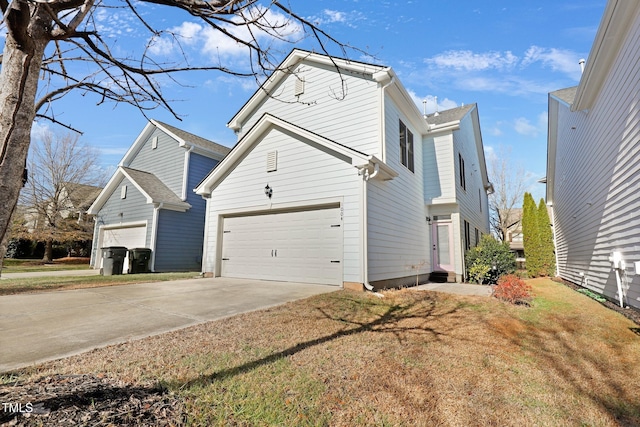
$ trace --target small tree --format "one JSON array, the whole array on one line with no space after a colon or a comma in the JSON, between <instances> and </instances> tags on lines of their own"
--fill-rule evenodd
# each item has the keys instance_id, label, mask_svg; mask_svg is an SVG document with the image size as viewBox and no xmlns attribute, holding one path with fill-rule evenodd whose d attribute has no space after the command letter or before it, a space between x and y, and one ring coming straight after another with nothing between
<instances>
[{"instance_id":1,"label":"small tree","mask_svg":"<svg viewBox=\"0 0 640 427\"><path fill-rule=\"evenodd\" d=\"M490 158L488 163L489 169L489 174L495 190L489 197L490 226L492 231L498 240L503 241L507 240L507 236L508 230L512 227L516 227L520 221L519 209L519 202L527 186L527 178L523 167L514 164L510 150L503 147L498 147Z\"/></svg>"},{"instance_id":2,"label":"small tree","mask_svg":"<svg viewBox=\"0 0 640 427\"><path fill-rule=\"evenodd\" d=\"M467 269L467 276L469 280L481 284L487 284L496 283L497 279L502 275L514 273L516 268L515 254L511 252L508 242L500 242L490 235L484 235L481 240L479 245L469 250L465 256L465 261Z\"/></svg>"},{"instance_id":3,"label":"small tree","mask_svg":"<svg viewBox=\"0 0 640 427\"><path fill-rule=\"evenodd\" d=\"M553 237L553 233L547 208L547 206L541 198L538 206L537 217L538 232L540 241L540 264L539 275L552 276L555 274L555 258Z\"/></svg>"},{"instance_id":4,"label":"small tree","mask_svg":"<svg viewBox=\"0 0 640 427\"><path fill-rule=\"evenodd\" d=\"M527 273L529 277L537 277L541 268L540 253L540 240L538 223L537 219L538 215L538 210L535 202L531 194L527 192L524 197L522 222L523 242L525 254Z\"/></svg>"},{"instance_id":5,"label":"small tree","mask_svg":"<svg viewBox=\"0 0 640 427\"><path fill-rule=\"evenodd\" d=\"M80 191L78 184L99 184L105 179L98 166L98 153L94 148L80 143L77 134L68 134L60 136L46 134L39 143L32 145L29 162L29 178L21 193L21 198L28 221L22 232L16 233L14 237L28 238L45 243L44 262L51 262L53 257L53 242L91 241L93 225L89 222L81 221L74 209L79 195L74 193Z\"/></svg>"}]
</instances>

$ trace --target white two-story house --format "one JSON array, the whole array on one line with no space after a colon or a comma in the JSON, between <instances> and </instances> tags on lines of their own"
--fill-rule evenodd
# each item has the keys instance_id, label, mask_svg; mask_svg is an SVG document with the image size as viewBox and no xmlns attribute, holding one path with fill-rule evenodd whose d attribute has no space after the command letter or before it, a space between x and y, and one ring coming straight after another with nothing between
<instances>
[{"instance_id":1,"label":"white two-story house","mask_svg":"<svg viewBox=\"0 0 640 427\"><path fill-rule=\"evenodd\" d=\"M464 272L463 251L476 244L481 234L489 232L487 201L488 180L476 105L470 105L423 117L392 68L330 57L294 49L275 72L227 124L238 134L238 143L195 190L207 200L203 270L208 275L331 284L353 288L376 288L408 285L427 280L432 272L443 272L445 279L462 281Z\"/></svg>"}]
</instances>

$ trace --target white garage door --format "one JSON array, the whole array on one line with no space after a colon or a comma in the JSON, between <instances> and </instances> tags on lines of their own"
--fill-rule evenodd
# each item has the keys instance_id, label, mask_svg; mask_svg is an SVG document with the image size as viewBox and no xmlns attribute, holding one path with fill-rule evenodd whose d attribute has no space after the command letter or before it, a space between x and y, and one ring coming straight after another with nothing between
<instances>
[{"instance_id":1,"label":"white garage door","mask_svg":"<svg viewBox=\"0 0 640 427\"><path fill-rule=\"evenodd\" d=\"M102 247L117 246L127 247L129 249L146 247L146 225L141 226L103 229L103 234L101 244ZM128 272L128 252L124 262L124 273ZM102 258L99 265L102 267ZM98 256L103 257L100 252Z\"/></svg>"},{"instance_id":2,"label":"white garage door","mask_svg":"<svg viewBox=\"0 0 640 427\"><path fill-rule=\"evenodd\" d=\"M225 277L247 278L341 285L343 281L342 263L343 259L343 235L340 208L332 208L293 212L225 218L223 225L221 275Z\"/></svg>"}]
</instances>

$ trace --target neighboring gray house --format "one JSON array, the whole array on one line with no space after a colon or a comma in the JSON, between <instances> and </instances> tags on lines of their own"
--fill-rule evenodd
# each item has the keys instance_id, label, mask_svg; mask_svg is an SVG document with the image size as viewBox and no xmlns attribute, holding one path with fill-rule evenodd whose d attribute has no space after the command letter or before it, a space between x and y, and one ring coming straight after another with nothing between
<instances>
[{"instance_id":1,"label":"neighboring gray house","mask_svg":"<svg viewBox=\"0 0 640 427\"><path fill-rule=\"evenodd\" d=\"M584 71L578 86L549 93L549 117L547 183L547 203L553 207L558 275L618 302L640 308L640 163L640 48L640 1L609 1L607 5Z\"/></svg>"},{"instance_id":2,"label":"neighboring gray house","mask_svg":"<svg viewBox=\"0 0 640 427\"><path fill-rule=\"evenodd\" d=\"M205 202L201 197L194 194L193 189L218 163L229 152L228 148L152 119L146 126L125 155L111 179L87 212L96 216L91 262L93 268L100 268L102 260L100 248L110 246L123 246L129 248L150 248L152 252L151 271L200 271L204 225ZM129 264L125 259L125 270Z\"/></svg>"},{"instance_id":3,"label":"neighboring gray house","mask_svg":"<svg viewBox=\"0 0 640 427\"><path fill-rule=\"evenodd\" d=\"M195 190L208 200L202 272L208 275L331 284L356 289L406 285L428 279L432 272L443 272L445 280L462 280L464 269L463 251L475 244L482 233L489 233L487 190L492 188L487 178L476 104L472 104L424 118L392 68L335 58L295 49L227 125L237 133L239 142L225 159Z\"/></svg>"}]
</instances>

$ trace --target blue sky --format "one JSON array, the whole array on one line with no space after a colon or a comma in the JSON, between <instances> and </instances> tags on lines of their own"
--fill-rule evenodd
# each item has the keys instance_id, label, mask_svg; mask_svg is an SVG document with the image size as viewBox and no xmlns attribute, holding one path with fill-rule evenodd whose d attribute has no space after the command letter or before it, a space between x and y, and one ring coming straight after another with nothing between
<instances>
[{"instance_id":1,"label":"blue sky","mask_svg":"<svg viewBox=\"0 0 640 427\"><path fill-rule=\"evenodd\" d=\"M605 6L605 0L514 0L398 1L370 0L328 0L318 1L290 0L290 7L300 15L317 23L335 38L367 52L348 51L351 59L392 66L422 111L422 100L427 98L429 113L435 109L435 96L441 110L471 103L478 103L485 150L488 158L500 151L509 151L513 164L522 166L532 184L530 188L536 198L543 197L544 187L534 182L545 175L546 156L547 92L578 84L580 76L579 58L587 58ZM226 127L226 123L254 92L257 86L253 79L242 79L214 72L200 72L176 76L180 85L165 79L161 81L166 98L178 100L172 104L184 121L179 122L161 108L148 115L224 145L231 146L235 143L235 134ZM97 99L75 93L54 104L55 117L83 130L83 142L100 148L102 165L106 168L115 166L146 124L146 120L135 108L125 105L97 104ZM155 5L144 5L142 10L147 18L159 28L170 29L183 36L183 49L192 62L205 62L215 58L240 67L245 59L236 46L208 31L190 16ZM149 38L149 33L135 23L135 19L121 10L98 13L96 21L107 38L123 53L137 51ZM310 39L300 39L299 28L293 25L287 37L296 44L274 43L274 49L283 59L292 47L318 48ZM169 39L159 38L151 49L160 58L174 59L179 53ZM41 121L35 125L35 133L53 125Z\"/></svg>"}]
</instances>

